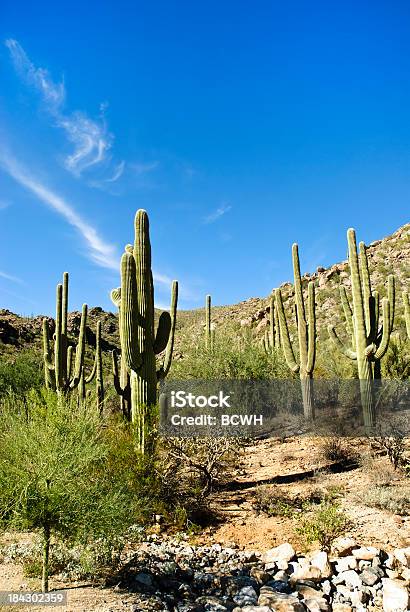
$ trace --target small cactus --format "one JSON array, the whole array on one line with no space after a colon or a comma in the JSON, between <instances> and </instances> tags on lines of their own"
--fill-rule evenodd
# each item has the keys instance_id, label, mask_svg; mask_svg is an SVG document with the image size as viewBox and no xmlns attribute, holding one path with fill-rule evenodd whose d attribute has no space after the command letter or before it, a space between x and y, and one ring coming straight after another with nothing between
<instances>
[{"instance_id":1,"label":"small cactus","mask_svg":"<svg viewBox=\"0 0 410 612\"><path fill-rule=\"evenodd\" d=\"M292 254L294 277L295 303L298 335L299 355L299 364L296 360L295 354L292 346L280 288L276 289L275 293L282 347L286 362L291 371L300 375L305 418L309 420L314 418L313 375L316 353L316 322L315 299L315 286L312 280L308 283L308 289L307 318L304 303L298 249L298 245L293 243Z\"/></svg>"},{"instance_id":2,"label":"small cactus","mask_svg":"<svg viewBox=\"0 0 410 612\"><path fill-rule=\"evenodd\" d=\"M80 326L79 339L75 350L68 343L67 328L68 306L68 290L69 276L66 271L63 276L63 283L57 285L56 294L56 315L54 339L54 360L51 351L49 329L47 320L43 318L43 354L45 370L45 381L47 388L55 390L60 394L64 394L78 387L82 375L85 350L85 337L88 305L83 304ZM74 355L75 353L75 361L73 366Z\"/></svg>"},{"instance_id":3,"label":"small cactus","mask_svg":"<svg viewBox=\"0 0 410 612\"><path fill-rule=\"evenodd\" d=\"M379 295L377 291L372 291L365 244L361 242L359 246L359 255L357 251L356 237L354 229L349 229L347 233L348 245L348 257L351 276L352 292L352 307L350 304L345 287L341 285L340 292L342 305L351 342L350 346L342 343L333 327L329 325L328 330L331 339L339 351L349 358L357 362L358 376L360 383L361 398L364 424L366 428L373 428L376 420L372 381L380 377L380 361L387 351L394 320L395 298L395 277L389 274L387 296L382 301L383 325L379 327Z\"/></svg>"},{"instance_id":4,"label":"small cactus","mask_svg":"<svg viewBox=\"0 0 410 612\"><path fill-rule=\"evenodd\" d=\"M270 296L269 317L269 328L265 332L264 338L262 340L262 345L264 348L266 353L268 354L272 352L276 349L280 348L280 331L278 314L278 310L276 304L275 295L274 293Z\"/></svg>"},{"instance_id":5,"label":"small cactus","mask_svg":"<svg viewBox=\"0 0 410 612\"><path fill-rule=\"evenodd\" d=\"M171 366L175 332L178 291L178 281L172 281L171 312L161 312L156 333L154 329L154 291L151 267L151 250L149 232L149 219L145 210L138 210L135 219L135 246L127 245L121 260L121 287L111 292L111 298L119 310L121 354L121 372L119 376L116 356L113 352L114 385L121 397L125 408L128 402L130 409L130 418L136 427L138 448L143 453L152 448L154 427L153 418L153 410L157 402L157 383L167 375ZM157 369L156 356L166 350L163 364Z\"/></svg>"}]
</instances>

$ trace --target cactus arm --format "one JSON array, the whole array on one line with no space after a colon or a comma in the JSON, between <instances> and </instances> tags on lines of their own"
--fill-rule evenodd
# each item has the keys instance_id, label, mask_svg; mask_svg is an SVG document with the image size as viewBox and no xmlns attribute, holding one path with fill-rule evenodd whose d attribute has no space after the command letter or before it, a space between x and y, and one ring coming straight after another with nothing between
<instances>
[{"instance_id":1,"label":"cactus arm","mask_svg":"<svg viewBox=\"0 0 410 612\"><path fill-rule=\"evenodd\" d=\"M367 337L367 343L371 344L377 342L378 331L378 327L380 304L380 298L379 293L380 292L376 291L370 296L369 301L370 333Z\"/></svg>"},{"instance_id":2,"label":"cactus arm","mask_svg":"<svg viewBox=\"0 0 410 612\"><path fill-rule=\"evenodd\" d=\"M356 360L357 358L356 352L350 348L345 346L340 339L335 330L333 326L329 325L328 328L328 333L330 338L338 350L347 357L352 360Z\"/></svg>"},{"instance_id":3,"label":"cactus arm","mask_svg":"<svg viewBox=\"0 0 410 612\"><path fill-rule=\"evenodd\" d=\"M273 293L270 297L270 306L269 317L270 323L268 335L269 345L270 350L272 350L275 346L275 302Z\"/></svg>"},{"instance_id":4,"label":"cactus arm","mask_svg":"<svg viewBox=\"0 0 410 612\"><path fill-rule=\"evenodd\" d=\"M347 326L350 334L352 338L352 345L354 345L354 331L353 316L353 312L348 298L346 289L344 285L340 285L339 289L341 300L343 310Z\"/></svg>"},{"instance_id":5,"label":"cactus arm","mask_svg":"<svg viewBox=\"0 0 410 612\"><path fill-rule=\"evenodd\" d=\"M364 307L365 317L366 333L368 337L374 336L375 332L372 326L371 307L370 301L372 296L369 270L365 244L362 240L359 244L359 252L360 270L362 282L363 301Z\"/></svg>"},{"instance_id":6,"label":"cactus arm","mask_svg":"<svg viewBox=\"0 0 410 612\"><path fill-rule=\"evenodd\" d=\"M294 277L295 299L297 320L298 336L300 360L300 368L302 371L306 371L306 366L308 359L308 346L307 327L304 303L300 269L300 265L298 249L298 245L295 242L292 246L292 256Z\"/></svg>"},{"instance_id":7,"label":"cactus arm","mask_svg":"<svg viewBox=\"0 0 410 612\"><path fill-rule=\"evenodd\" d=\"M70 381L72 375L74 356L74 350L72 346L69 346L67 350L67 381Z\"/></svg>"},{"instance_id":8,"label":"cactus arm","mask_svg":"<svg viewBox=\"0 0 410 612\"><path fill-rule=\"evenodd\" d=\"M280 329L279 322L277 304L275 299L274 321L275 323L275 344L279 349L281 344L280 335Z\"/></svg>"},{"instance_id":9,"label":"cactus arm","mask_svg":"<svg viewBox=\"0 0 410 612\"><path fill-rule=\"evenodd\" d=\"M357 251L355 230L351 228L347 233L349 253L349 263L351 274L352 289L353 305L353 309L355 321L355 333L357 342L365 344L364 340L366 339L366 328L364 302L359 268L359 264Z\"/></svg>"},{"instance_id":10,"label":"cactus arm","mask_svg":"<svg viewBox=\"0 0 410 612\"><path fill-rule=\"evenodd\" d=\"M154 353L157 355L164 351L167 345L169 338L172 323L170 314L166 311L163 311L160 316L155 340L154 343Z\"/></svg>"},{"instance_id":11,"label":"cactus arm","mask_svg":"<svg viewBox=\"0 0 410 612\"><path fill-rule=\"evenodd\" d=\"M90 373L86 378L85 376L85 384L90 384L94 379L96 375L97 369L97 361L98 357L97 356L97 351L94 358L93 366L92 369Z\"/></svg>"},{"instance_id":12,"label":"cactus arm","mask_svg":"<svg viewBox=\"0 0 410 612\"><path fill-rule=\"evenodd\" d=\"M102 325L100 320L97 322L96 341L96 354L95 358L96 368L96 388L97 404L97 408L101 414L103 409L104 397L103 369L102 364L101 332Z\"/></svg>"},{"instance_id":13,"label":"cactus arm","mask_svg":"<svg viewBox=\"0 0 410 612\"><path fill-rule=\"evenodd\" d=\"M404 306L404 315L406 326L407 335L410 340L410 300L409 293L403 290L402 295L403 302Z\"/></svg>"},{"instance_id":14,"label":"cactus arm","mask_svg":"<svg viewBox=\"0 0 410 612\"><path fill-rule=\"evenodd\" d=\"M121 289L120 287L111 290L110 295L111 300L116 307L119 308L121 303Z\"/></svg>"},{"instance_id":15,"label":"cactus arm","mask_svg":"<svg viewBox=\"0 0 410 612\"><path fill-rule=\"evenodd\" d=\"M374 357L377 361L383 357L387 350L390 338L391 329L390 320L390 303L387 297L382 300L383 320L383 330L381 342L374 355Z\"/></svg>"},{"instance_id":16,"label":"cactus arm","mask_svg":"<svg viewBox=\"0 0 410 612\"><path fill-rule=\"evenodd\" d=\"M55 367L51 355L50 341L49 334L49 328L48 323L45 317L42 322L43 340L43 352L44 362L46 366L49 371L53 371Z\"/></svg>"},{"instance_id":17,"label":"cactus arm","mask_svg":"<svg viewBox=\"0 0 410 612\"><path fill-rule=\"evenodd\" d=\"M279 287L275 292L276 303L278 310L278 316L280 329L280 333L283 351L285 356L286 361L288 365L292 372L297 373L299 370L299 364L297 364L291 343L290 339L288 326L284 310L282 297L281 292Z\"/></svg>"},{"instance_id":18,"label":"cactus arm","mask_svg":"<svg viewBox=\"0 0 410 612\"><path fill-rule=\"evenodd\" d=\"M85 352L86 332L87 315L88 309L87 305L83 303L82 309L82 313L81 317L79 337L76 352L75 364L73 377L69 385L70 389L76 388L79 384L83 369Z\"/></svg>"},{"instance_id":19,"label":"cactus arm","mask_svg":"<svg viewBox=\"0 0 410 612\"><path fill-rule=\"evenodd\" d=\"M63 288L62 284L58 284L56 290L56 320L55 329L54 358L55 364L54 368L55 372L56 389L61 390L65 382L63 379L62 362L62 296Z\"/></svg>"},{"instance_id":20,"label":"cactus arm","mask_svg":"<svg viewBox=\"0 0 410 612\"><path fill-rule=\"evenodd\" d=\"M139 336L138 323L138 314L137 293L136 270L134 256L126 251L121 258L121 297L120 320L120 335L126 366L129 371L137 371L140 367L142 363L142 359L137 340Z\"/></svg>"},{"instance_id":21,"label":"cactus arm","mask_svg":"<svg viewBox=\"0 0 410 612\"><path fill-rule=\"evenodd\" d=\"M395 285L395 278L392 274L388 276L388 283L387 296L389 301L390 307L390 322L389 320L390 328L390 333L392 333L394 324L395 308L395 292L396 294Z\"/></svg>"},{"instance_id":22,"label":"cactus arm","mask_svg":"<svg viewBox=\"0 0 410 612\"><path fill-rule=\"evenodd\" d=\"M168 341L166 348L166 352L163 365L160 371L160 377L163 378L167 375L170 369L172 361L173 352L175 336L176 320L177 313L178 295L178 281L174 280L172 284L171 297L171 305L170 309L171 323L171 328Z\"/></svg>"},{"instance_id":23,"label":"cactus arm","mask_svg":"<svg viewBox=\"0 0 410 612\"><path fill-rule=\"evenodd\" d=\"M116 350L111 351L112 361L112 370L114 386L116 393L120 396L124 395L123 394L123 389L120 383L119 369L118 368L117 354Z\"/></svg>"},{"instance_id":24,"label":"cactus arm","mask_svg":"<svg viewBox=\"0 0 410 612\"><path fill-rule=\"evenodd\" d=\"M211 295L206 295L205 308L205 332L206 346L209 350L212 346L211 341L211 324L212 326L211 319Z\"/></svg>"},{"instance_id":25,"label":"cactus arm","mask_svg":"<svg viewBox=\"0 0 410 612\"><path fill-rule=\"evenodd\" d=\"M316 323L315 300L315 286L313 281L310 281L308 287L308 352L307 357L306 372L312 375L314 368L316 353Z\"/></svg>"}]
</instances>

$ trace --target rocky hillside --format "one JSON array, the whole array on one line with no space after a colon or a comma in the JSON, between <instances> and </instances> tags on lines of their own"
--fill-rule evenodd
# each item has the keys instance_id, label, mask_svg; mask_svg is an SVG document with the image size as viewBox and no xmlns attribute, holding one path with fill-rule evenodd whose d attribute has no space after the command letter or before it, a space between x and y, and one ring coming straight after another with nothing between
<instances>
[{"instance_id":1,"label":"rocky hillside","mask_svg":"<svg viewBox=\"0 0 410 612\"><path fill-rule=\"evenodd\" d=\"M403 309L401 298L401 289L410 290L410 224L406 224L389 237L372 242L368 247L369 263L373 287L378 289L381 295L385 295L385 280L388 274L394 273L397 281L396 318L399 326ZM350 289L350 280L347 259L328 268L319 267L315 272L304 274L303 283L305 287L310 280L314 280L317 288L317 319L320 336L330 322L343 330L343 318L339 298L338 285L343 284ZM217 328L221 327L228 321L254 330L256 334L262 334L268 324L269 310L269 298L251 298L237 304L213 308L213 320ZM41 327L42 317L24 318L5 310L0 310L0 347L20 348L41 343ZM103 328L104 350L110 350L119 345L118 322L116 314L94 307L89 310L87 340L91 347L95 344L95 330L97 321L102 320ZM204 317L203 308L190 311L179 311L178 316L176 347L178 352L180 340L177 336L198 335L202 332ZM79 332L80 313L72 312L69 316L69 333L75 336ZM293 308L290 299L294 293L291 281L281 285L286 308Z\"/></svg>"}]
</instances>

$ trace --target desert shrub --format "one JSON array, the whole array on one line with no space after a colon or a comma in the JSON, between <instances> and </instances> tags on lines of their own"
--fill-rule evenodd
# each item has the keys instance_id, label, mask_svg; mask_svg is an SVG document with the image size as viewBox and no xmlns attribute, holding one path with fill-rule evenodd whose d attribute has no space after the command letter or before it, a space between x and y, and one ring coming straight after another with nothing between
<instances>
[{"instance_id":1,"label":"desert shrub","mask_svg":"<svg viewBox=\"0 0 410 612\"><path fill-rule=\"evenodd\" d=\"M16 394L23 397L26 392L31 389L40 389L44 383L43 367L41 353L32 351L25 351L23 352L17 352L11 357L6 358L2 357L0 364L0 398L9 393Z\"/></svg>"},{"instance_id":2,"label":"desert shrub","mask_svg":"<svg viewBox=\"0 0 410 612\"><path fill-rule=\"evenodd\" d=\"M399 338L392 337L389 343L389 347L387 353L382 361L382 372L384 377L391 379L409 380L410 374L410 353L408 341L404 341Z\"/></svg>"},{"instance_id":3,"label":"desert shrub","mask_svg":"<svg viewBox=\"0 0 410 612\"><path fill-rule=\"evenodd\" d=\"M197 523L207 522L212 519L207 500L208 496L226 478L227 474L236 463L244 441L240 439L208 436L201 438L163 438L159 452L158 477L162 481L161 491L158 496L163 506L163 510L175 524L182 528Z\"/></svg>"},{"instance_id":4,"label":"desert shrub","mask_svg":"<svg viewBox=\"0 0 410 612\"><path fill-rule=\"evenodd\" d=\"M308 512L320 504L333 502L341 495L341 489L338 487L316 488L303 495L298 494L293 496L286 493L276 484L271 486L261 486L256 490L253 501L253 508L258 513L263 513L269 516L283 516L289 518L295 518L303 512Z\"/></svg>"},{"instance_id":5,"label":"desert shrub","mask_svg":"<svg viewBox=\"0 0 410 612\"><path fill-rule=\"evenodd\" d=\"M298 525L296 528L296 532L303 537L308 545L317 542L323 550L329 550L333 541L338 537L345 534L350 525L350 521L344 512L341 511L337 503L326 500L311 512L301 514L298 520Z\"/></svg>"},{"instance_id":6,"label":"desert shrub","mask_svg":"<svg viewBox=\"0 0 410 612\"><path fill-rule=\"evenodd\" d=\"M396 471L399 468L408 469L409 464L409 460L406 455L407 447L408 426L405 420L401 426L399 422L382 427L379 427L378 435L371 438L371 443L373 447L385 453Z\"/></svg>"},{"instance_id":7,"label":"desert shrub","mask_svg":"<svg viewBox=\"0 0 410 612\"><path fill-rule=\"evenodd\" d=\"M289 371L279 350L266 353L260 341L252 335L250 331L232 327L225 330L217 328L213 348L207 348L202 337L198 340L186 339L182 348L183 358L174 362L170 373L171 377L179 380L190 379L206 380L211 379L241 379L260 380L272 378L283 378L290 377Z\"/></svg>"},{"instance_id":8,"label":"desert shrub","mask_svg":"<svg viewBox=\"0 0 410 612\"><path fill-rule=\"evenodd\" d=\"M365 505L385 510L400 515L408 515L410 511L410 487L401 484L397 486L381 485L372 486L366 489L359 498L359 501Z\"/></svg>"},{"instance_id":9,"label":"desert shrub","mask_svg":"<svg viewBox=\"0 0 410 612\"><path fill-rule=\"evenodd\" d=\"M115 546L118 539L131 524L143 519L147 512L155 489L150 482L151 474L144 462L135 455L133 435L120 423L103 424L94 406L78 408L75 401L64 401L54 394L44 392L40 395L30 393L25 404L11 408L2 405L0 424L0 526L15 529L39 531L43 538L43 589L48 590L49 551L52 538L56 537L62 541L87 543L100 537Z\"/></svg>"},{"instance_id":10,"label":"desert shrub","mask_svg":"<svg viewBox=\"0 0 410 612\"><path fill-rule=\"evenodd\" d=\"M349 445L347 441L336 436L331 435L320 439L318 443L318 453L319 457L327 461L349 464L357 461L358 456L354 449Z\"/></svg>"}]
</instances>

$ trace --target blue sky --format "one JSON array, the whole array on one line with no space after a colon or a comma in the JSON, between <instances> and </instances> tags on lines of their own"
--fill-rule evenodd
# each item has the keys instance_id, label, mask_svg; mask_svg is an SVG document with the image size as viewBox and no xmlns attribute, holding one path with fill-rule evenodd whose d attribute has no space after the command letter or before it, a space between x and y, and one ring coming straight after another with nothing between
<instances>
[{"instance_id":1,"label":"blue sky","mask_svg":"<svg viewBox=\"0 0 410 612\"><path fill-rule=\"evenodd\" d=\"M119 283L118 263L124 245L133 239L133 216L138 207L149 210L157 305L168 305L170 280L180 279L182 308L201 306L207 292L218 305L266 294L291 276L290 248L293 241L299 242L303 271L311 271L346 257L346 229L352 225L367 243L388 234L409 220L410 170L410 4L403 2L278 2L274 0L209 2L163 1L18 2L2 0L0 13L0 306L25 314L53 313L55 286L65 269L71 273L70 307L78 309L83 301L112 310L108 291Z\"/></svg>"}]
</instances>

